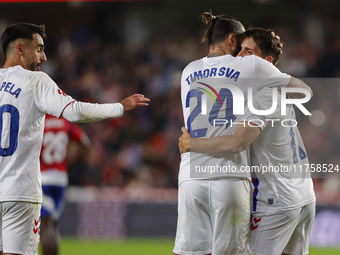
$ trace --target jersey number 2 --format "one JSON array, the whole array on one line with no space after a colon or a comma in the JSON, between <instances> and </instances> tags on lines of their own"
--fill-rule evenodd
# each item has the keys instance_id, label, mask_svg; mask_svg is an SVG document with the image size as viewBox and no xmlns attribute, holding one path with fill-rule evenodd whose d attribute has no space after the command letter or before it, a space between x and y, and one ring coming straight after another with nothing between
<instances>
[{"instance_id":1,"label":"jersey number 2","mask_svg":"<svg viewBox=\"0 0 340 255\"><path fill-rule=\"evenodd\" d=\"M222 106L219 102L213 105L209 113L209 117L204 128L192 130L192 124L194 120L202 111L202 101L203 92L197 89L193 89L188 92L186 99L186 108L190 107L190 98L197 98L197 103L191 112L189 117L187 120L187 126L192 138L197 138L205 136L209 125L214 126L214 120L219 120L218 116L220 109L221 111ZM222 119L226 121L226 128L228 128L231 122L237 118L233 114L233 96L230 90L226 88L222 88L219 93L219 98L220 96L222 102L226 101L225 112L225 118ZM220 124L215 126L222 126Z\"/></svg>"}]
</instances>

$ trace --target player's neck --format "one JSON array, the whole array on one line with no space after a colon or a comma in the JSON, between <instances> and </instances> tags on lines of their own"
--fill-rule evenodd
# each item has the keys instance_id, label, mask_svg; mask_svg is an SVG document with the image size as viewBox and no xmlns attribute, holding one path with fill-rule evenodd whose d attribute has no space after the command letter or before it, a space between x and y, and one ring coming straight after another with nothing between
<instances>
[{"instance_id":1,"label":"player's neck","mask_svg":"<svg viewBox=\"0 0 340 255\"><path fill-rule=\"evenodd\" d=\"M4 69L12 67L17 65L21 65L22 66L19 61L18 61L14 58L7 58L7 59L3 67L2 68Z\"/></svg>"},{"instance_id":2,"label":"player's neck","mask_svg":"<svg viewBox=\"0 0 340 255\"><path fill-rule=\"evenodd\" d=\"M215 52L211 53L210 52L207 56L207 57L212 58L212 57L216 57L224 55L226 55L221 53Z\"/></svg>"},{"instance_id":3,"label":"player's neck","mask_svg":"<svg viewBox=\"0 0 340 255\"><path fill-rule=\"evenodd\" d=\"M224 45L211 45L209 49L209 53L208 53L207 57L216 57L225 55L230 54L232 55L232 50L227 47Z\"/></svg>"}]
</instances>

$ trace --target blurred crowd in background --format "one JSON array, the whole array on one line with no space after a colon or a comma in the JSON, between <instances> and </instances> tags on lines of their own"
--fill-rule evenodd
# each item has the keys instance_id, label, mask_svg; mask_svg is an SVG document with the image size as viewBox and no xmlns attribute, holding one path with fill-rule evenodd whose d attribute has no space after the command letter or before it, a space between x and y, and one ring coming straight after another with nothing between
<instances>
[{"instance_id":1,"label":"blurred crowd in background","mask_svg":"<svg viewBox=\"0 0 340 255\"><path fill-rule=\"evenodd\" d=\"M310 118L297 112L299 125L311 163L340 165L340 78L340 61L340 14L327 9L316 1L245 1L196 2L176 1L89 3L20 4L23 9L18 9L12 4L2 4L0 26L1 30L12 22L25 21L40 24L45 22L49 39L45 44L48 61L43 65L43 70L50 75L65 92L80 101L104 103L116 102L134 93L142 93L151 99L150 106L132 111L120 118L79 125L89 137L92 143L84 158L69 170L69 184L75 186L176 188L180 157L178 146L178 139L181 134L180 128L184 125L180 97L180 78L182 69L190 62L207 54L208 46L199 42L207 27L198 18L203 11L212 8L214 14L229 14L239 19L246 26L261 26L265 28L273 28L285 43L282 56L278 66L280 70L301 78L310 78L314 96L305 107L314 114ZM315 189L320 192L321 202L332 203L340 200L340 168L339 172L314 174ZM249 10L242 9L245 4L249 4Z\"/></svg>"}]
</instances>

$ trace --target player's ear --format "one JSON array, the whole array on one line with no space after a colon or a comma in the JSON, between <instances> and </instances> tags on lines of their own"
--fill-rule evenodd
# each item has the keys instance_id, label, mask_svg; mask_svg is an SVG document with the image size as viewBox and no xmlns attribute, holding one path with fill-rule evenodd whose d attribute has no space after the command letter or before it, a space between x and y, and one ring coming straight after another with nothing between
<instances>
[{"instance_id":1,"label":"player's ear","mask_svg":"<svg viewBox=\"0 0 340 255\"><path fill-rule=\"evenodd\" d=\"M231 33L232 34L229 34L228 38L228 42L231 47L236 47L236 41L237 43L236 36L235 35Z\"/></svg>"},{"instance_id":2,"label":"player's ear","mask_svg":"<svg viewBox=\"0 0 340 255\"><path fill-rule=\"evenodd\" d=\"M237 40L235 35L231 33L230 35L229 33L229 35L226 40L227 40L227 44L228 44L232 51L233 53L237 47Z\"/></svg>"},{"instance_id":3,"label":"player's ear","mask_svg":"<svg viewBox=\"0 0 340 255\"><path fill-rule=\"evenodd\" d=\"M273 57L272 56L268 56L264 58L266 60L271 63L273 63Z\"/></svg>"},{"instance_id":4,"label":"player's ear","mask_svg":"<svg viewBox=\"0 0 340 255\"><path fill-rule=\"evenodd\" d=\"M25 46L22 42L18 42L16 46L16 51L20 56L24 55L25 50Z\"/></svg>"}]
</instances>

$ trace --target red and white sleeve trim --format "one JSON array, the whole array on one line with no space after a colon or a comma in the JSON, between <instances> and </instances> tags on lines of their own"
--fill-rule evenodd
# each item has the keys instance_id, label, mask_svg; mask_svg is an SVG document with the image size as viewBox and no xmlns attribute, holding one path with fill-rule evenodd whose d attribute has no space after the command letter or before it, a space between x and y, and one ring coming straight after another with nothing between
<instances>
[{"instance_id":1,"label":"red and white sleeve trim","mask_svg":"<svg viewBox=\"0 0 340 255\"><path fill-rule=\"evenodd\" d=\"M285 87L289 87L288 86L292 80L293 77L291 76L289 81L286 85Z\"/></svg>"},{"instance_id":2,"label":"red and white sleeve trim","mask_svg":"<svg viewBox=\"0 0 340 255\"><path fill-rule=\"evenodd\" d=\"M74 101L69 102L63 109L58 117L60 119L61 118L64 111L65 111L66 107L75 102L76 102L76 100L72 100Z\"/></svg>"}]
</instances>

